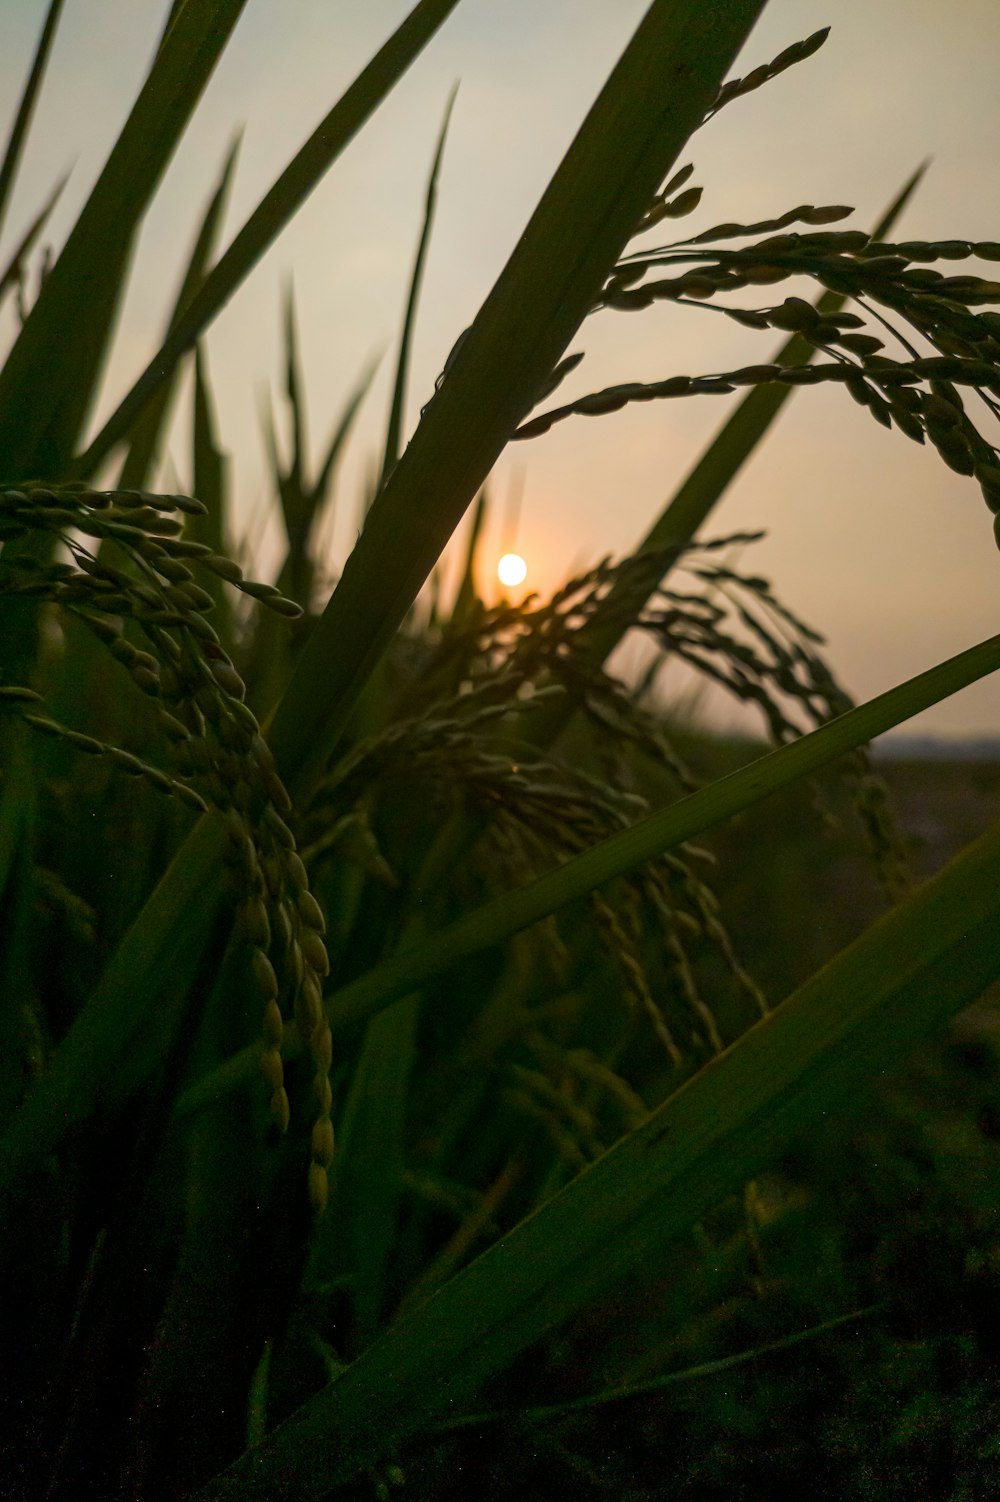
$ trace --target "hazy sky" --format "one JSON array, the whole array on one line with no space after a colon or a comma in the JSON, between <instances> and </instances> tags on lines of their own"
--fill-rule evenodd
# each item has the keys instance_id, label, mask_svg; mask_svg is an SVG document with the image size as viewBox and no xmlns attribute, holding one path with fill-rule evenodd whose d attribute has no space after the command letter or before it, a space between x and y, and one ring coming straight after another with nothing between
<instances>
[{"instance_id":1,"label":"hazy sky","mask_svg":"<svg viewBox=\"0 0 1000 1502\"><path fill-rule=\"evenodd\" d=\"M248 527L270 507L257 415L260 390L280 384L279 313L283 280L294 276L315 452L365 362L386 352L341 478L334 552L340 559L354 534L362 478L378 449L394 348L434 140L450 85L461 81L440 182L439 212L425 283L409 396L411 425L458 333L471 322L587 108L646 8L642 0L465 0L214 326L207 343L225 445L232 454L240 512ZM689 152L705 197L692 227L777 214L801 202L855 204L860 225L870 225L923 158L934 161L900 231L907 237L1000 238L997 61L1000 50L1000 6L983 0L770 0L736 71L742 72L827 23L834 30L820 54L726 111L694 138ZM932 452L875 426L841 389L799 391L716 515L710 533L764 525L770 535L744 562L769 575L785 601L827 635L833 666L856 698L865 698L1000 629L1000 558L977 486L947 470ZM107 385L106 412L155 348L195 226L236 125L245 127L226 241L359 68L409 10L408 0L251 0L145 224ZM525 495L517 541L536 587L556 586L572 568L627 549L643 534L722 419L728 398L643 405L599 420L578 418L501 458L493 486L501 503L522 470ZM8 246L67 167L74 173L52 230L58 247L129 108L162 26L167 0L69 0L8 225ZM620 381L699 373L769 357L775 340L691 310L591 318L572 347L588 352L567 396ZM43 0L0 0L0 78L12 109L45 9ZM911 730L1000 733L1000 684L987 681L911 724ZM170 454L182 481L190 475L183 405ZM501 504L483 561L496 562Z\"/></svg>"}]
</instances>

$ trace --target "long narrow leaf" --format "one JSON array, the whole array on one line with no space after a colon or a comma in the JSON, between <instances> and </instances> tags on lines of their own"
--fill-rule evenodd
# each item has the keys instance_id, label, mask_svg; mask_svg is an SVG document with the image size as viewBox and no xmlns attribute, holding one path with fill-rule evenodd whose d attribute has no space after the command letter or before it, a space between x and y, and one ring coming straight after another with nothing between
<instances>
[{"instance_id":1,"label":"long narrow leaf","mask_svg":"<svg viewBox=\"0 0 1000 1502\"><path fill-rule=\"evenodd\" d=\"M61 473L67 465L86 415L113 326L135 235L149 202L247 0L188 0L163 44L122 131L0 374L0 446L4 451L7 477Z\"/></svg>"},{"instance_id":2,"label":"long narrow leaf","mask_svg":"<svg viewBox=\"0 0 1000 1502\"><path fill-rule=\"evenodd\" d=\"M60 196L68 178L64 177L57 184L49 198L31 223L0 274L0 300L4 297L10 288L17 283L22 274L27 260Z\"/></svg>"},{"instance_id":3,"label":"long narrow leaf","mask_svg":"<svg viewBox=\"0 0 1000 1502\"><path fill-rule=\"evenodd\" d=\"M383 1318L389 1257L393 1249L406 1160L407 1108L411 1074L417 1057L416 1040L420 998L413 995L394 1009L373 1018L368 1026L345 1107L333 1177L331 1214L341 1222L336 1244L347 1251L356 1347L371 1343Z\"/></svg>"},{"instance_id":4,"label":"long narrow leaf","mask_svg":"<svg viewBox=\"0 0 1000 1502\"><path fill-rule=\"evenodd\" d=\"M177 880L176 861L160 882L45 1071L35 1080L0 1147L0 1201L22 1176L100 1106L112 1111L154 1069L168 1047L224 894L217 872L224 843L216 817L205 816L182 849L183 880Z\"/></svg>"},{"instance_id":5,"label":"long narrow leaf","mask_svg":"<svg viewBox=\"0 0 1000 1502\"><path fill-rule=\"evenodd\" d=\"M160 387L138 419L132 431L128 449L117 483L120 489L147 489L157 461L176 386L178 372L176 367L170 380ZM195 240L168 325L174 327L197 289L203 281L212 256L229 192L239 146L238 136L227 154L217 185L210 198Z\"/></svg>"},{"instance_id":6,"label":"long narrow leaf","mask_svg":"<svg viewBox=\"0 0 1000 1502\"><path fill-rule=\"evenodd\" d=\"M468 620L477 597L476 567L478 546L488 508L487 493L485 489L478 496L472 515L465 561L452 612L452 623L460 629Z\"/></svg>"},{"instance_id":7,"label":"long narrow leaf","mask_svg":"<svg viewBox=\"0 0 1000 1502\"><path fill-rule=\"evenodd\" d=\"M369 389L380 360L375 357L363 371L337 418L312 488L316 498L316 515L313 523L315 527L321 513L328 510L330 498L329 493L332 476L361 404Z\"/></svg>"},{"instance_id":8,"label":"long narrow leaf","mask_svg":"<svg viewBox=\"0 0 1000 1502\"><path fill-rule=\"evenodd\" d=\"M1000 830L991 831L899 908L881 921L693 1078L634 1131L426 1302L404 1317L341 1376L199 1494L196 1502L313 1499L387 1455L404 1439L455 1408L522 1351L617 1284L631 1269L689 1227L798 1139L857 1107L861 1091L1000 974L996 929L1000 905Z\"/></svg>"},{"instance_id":9,"label":"long narrow leaf","mask_svg":"<svg viewBox=\"0 0 1000 1502\"><path fill-rule=\"evenodd\" d=\"M762 0L712 0L695 8L655 0L593 106L472 327L455 348L445 375L406 451L368 513L367 524L325 612L300 659L273 725L274 750L286 779L307 778L322 768L377 660L404 618L469 503L489 472L513 429L547 380L660 184L715 95L722 78L761 9Z\"/></svg>"},{"instance_id":10,"label":"long narrow leaf","mask_svg":"<svg viewBox=\"0 0 1000 1502\"><path fill-rule=\"evenodd\" d=\"M424 216L412 273L402 329L379 486L380 490L399 457L410 356L415 318L436 205L438 177L449 123L457 92L457 84L449 95L437 142L426 192Z\"/></svg>"},{"instance_id":11,"label":"long narrow leaf","mask_svg":"<svg viewBox=\"0 0 1000 1502\"><path fill-rule=\"evenodd\" d=\"M377 359L368 364L338 415L323 458L314 479L308 480L306 418L293 302L290 288L285 311L286 385L291 426L288 466L283 468L279 457L273 417L268 401L263 410L264 441L281 505L289 547L279 575L279 587L308 609L313 573L311 543L329 497L333 474L360 407L375 374Z\"/></svg>"},{"instance_id":12,"label":"long narrow leaf","mask_svg":"<svg viewBox=\"0 0 1000 1502\"><path fill-rule=\"evenodd\" d=\"M291 450L287 478L295 494L301 493L303 486L306 443L306 430L301 370L293 290L290 282L286 291L284 315L284 329L286 360L286 387L291 423ZM298 519L289 517L286 495L283 489L281 497L285 513L286 528L296 525Z\"/></svg>"},{"instance_id":13,"label":"long narrow leaf","mask_svg":"<svg viewBox=\"0 0 1000 1502\"><path fill-rule=\"evenodd\" d=\"M177 18L188 0L171 0L171 6L163 28L159 45L162 46L164 40L169 33Z\"/></svg>"},{"instance_id":14,"label":"long narrow leaf","mask_svg":"<svg viewBox=\"0 0 1000 1502\"><path fill-rule=\"evenodd\" d=\"M189 518L188 532L192 539L212 547L216 553L227 553L228 459L219 444L214 401L208 376L205 352L200 345L195 352L195 373L192 434L193 492L207 507L206 514ZM226 649L233 648L233 615L229 594L220 578L206 582L215 603L214 614L215 627Z\"/></svg>"},{"instance_id":15,"label":"long narrow leaf","mask_svg":"<svg viewBox=\"0 0 1000 1502\"><path fill-rule=\"evenodd\" d=\"M25 142L51 50L64 0L50 0L42 30L0 167L0 234L2 231Z\"/></svg>"},{"instance_id":16,"label":"long narrow leaf","mask_svg":"<svg viewBox=\"0 0 1000 1502\"><path fill-rule=\"evenodd\" d=\"M345 93L275 182L208 276L179 324L170 332L154 358L77 463L74 471L81 477L89 476L122 438L153 393L229 299L304 202L329 167L379 105L454 8L459 0L421 0ZM185 18L183 9L163 44L165 50Z\"/></svg>"},{"instance_id":17,"label":"long narrow leaf","mask_svg":"<svg viewBox=\"0 0 1000 1502\"><path fill-rule=\"evenodd\" d=\"M0 910L3 914L4 943L0 949L0 1028L6 1041L0 1065L0 1122L6 1123L20 1096L25 1062L24 1005L31 992L29 950L24 917L37 900L33 882L35 847L34 834L37 775L26 740L27 727L8 721L0 726L6 768L0 793Z\"/></svg>"},{"instance_id":18,"label":"long narrow leaf","mask_svg":"<svg viewBox=\"0 0 1000 1502\"><path fill-rule=\"evenodd\" d=\"M303 452L304 422L292 344L289 338L289 370L288 389L292 411L292 450L287 469L282 467L270 404L266 399L262 416L265 444L274 484L281 502L288 546L276 580L279 591L310 610L314 602L316 563L324 554L316 533L324 519L329 526L333 513L333 483L338 462L377 367L376 359L363 372L338 415L321 466L311 483L306 478L306 457ZM255 620L253 639L247 655L246 677L253 703L266 713L278 700L290 670L290 635L287 623L265 610Z\"/></svg>"}]
</instances>

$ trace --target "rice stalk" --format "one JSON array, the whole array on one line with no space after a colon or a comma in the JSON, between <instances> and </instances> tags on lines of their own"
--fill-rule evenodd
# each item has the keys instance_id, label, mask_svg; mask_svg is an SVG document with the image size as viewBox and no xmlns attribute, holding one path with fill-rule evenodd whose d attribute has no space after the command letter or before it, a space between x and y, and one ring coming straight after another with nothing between
<instances>
[{"instance_id":1,"label":"rice stalk","mask_svg":"<svg viewBox=\"0 0 1000 1502\"><path fill-rule=\"evenodd\" d=\"M639 215L704 106L759 6L748 4L719 18L713 12L681 20L655 5L543 202L478 330L474 328L409 447L369 517L361 548L346 572L299 665L269 733L281 774L294 780L304 752L320 768L341 727L340 714L354 698L397 620L402 618L446 535L513 425L549 377L565 341L586 310ZM190 845L154 894L144 952L157 953L162 938L152 939L153 915L187 913L182 894L203 877L210 843L207 832ZM62 1065L22 1121L35 1121L34 1143L65 1130L65 1121L39 1128L50 1100L63 1088L82 1056L91 1021L79 1018L80 1056L69 1036ZM632 143L632 168L625 169L617 138L608 132L607 119L619 120L619 102L629 99L636 131L623 128L623 138ZM130 936L108 973L109 988L123 983L126 952L135 975L147 969ZM686 53L692 58L697 86L676 93L664 86L670 71ZM582 256L569 298L553 246L576 247ZM440 537L423 504L411 501L433 476L434 510L445 528ZM495 402L497 370L503 370L509 394L507 404ZM664 102L654 116L636 102L652 97ZM511 367L510 351L523 349L523 357ZM346 639L357 645L350 655L340 650ZM421 538L409 537L419 514ZM503 361L495 358L494 341L506 351ZM338 617L350 622L350 632L341 631ZM474 453L476 474L464 467ZM194 933L194 915L182 925ZM375 550L371 564L358 561ZM386 589L396 602L387 609Z\"/></svg>"},{"instance_id":2,"label":"rice stalk","mask_svg":"<svg viewBox=\"0 0 1000 1502\"><path fill-rule=\"evenodd\" d=\"M205 1495L316 1495L367 1470L376 1490L390 1485L394 1448L657 1247L663 1230L696 1221L888 1054L890 1023L909 1038L994 975L995 841L979 848L783 1007L771 1010L735 955L692 837L1000 663L996 639L854 711L818 653L819 641L760 580L719 562L719 543L594 569L546 603L487 611L467 589L457 617L422 641L401 637L383 675L380 651L411 613L420 582L508 436L580 360L561 351L589 308L639 292L626 237L695 212L700 194L672 164L693 125L816 47L814 36L719 93L723 70L759 6L711 5L696 17L656 0L481 316L458 342L409 449L397 460L409 330L404 333L383 479L358 550L303 656L266 741L247 698L243 632L218 620L226 581L290 620L298 613L281 587L248 583L224 547L228 502L202 351L196 361L195 488L212 513L185 497L32 482L0 491L0 591L21 611L89 630L113 691L116 677L158 732L117 743L81 693L35 695L52 663L22 653L0 699L11 750L0 799L0 885L12 872L18 922L38 896L89 943L92 910L42 861L23 884L18 869L34 851L34 779L21 753L30 734L205 810L31 1087L5 1139L5 1190L40 1180L52 1250L70 1222L61 1205L93 1182L72 1136L153 1088L170 1131L140 1207L116 1184L106 1256L99 1216L78 1238L105 1288L98 1298L80 1270L83 1310L70 1335L71 1370L98 1313L128 1325L154 1198L188 1216L177 1269L162 1282L137 1408L156 1412L142 1443L165 1453L198 1419L224 1433L218 1394L236 1391L229 1439L171 1461L174 1488L222 1464L245 1429L257 1447ZM621 630L637 621L664 649L756 706L779 749L713 788L699 789L672 740L579 646L604 621ZM863 373L868 408L930 439L954 468L984 439L964 412L961 376L906 349L916 382L888 377L873 339L846 315L791 299L744 311ZM716 226L711 242L778 232L755 256L792 254L804 241L824 265L856 260L866 306L923 255L783 230L836 223L841 209L805 207L753 226ZM703 306L725 270L754 287L776 284L774 263L731 263L699 235L646 254L680 267L674 299ZM568 765L521 733L559 697L582 701L598 752L588 771ZM279 1148L234 1093L249 1059L266 1079L274 1122L289 1127L297 1073L314 1083L309 1142ZM978 357L945 347L981 291L962 278L946 318L921 278L907 283L910 312L974 386ZM235 1244L268 1214L265 1286L248 1312L206 1250ZM309 1199L337 1205L305 1253L292 1195L249 1180L249 1166L277 1170L299 1149L308 1154ZM828 380L807 361L695 378L686 392ZM249 993L263 1012L263 1044L216 1067L228 1046L217 1013ZM64 1493L90 1417L87 1382L77 1380L48 1494ZM294 438L287 493L306 499L302 399L289 314L287 379ZM730 1048L730 1020L698 971L706 951L758 1022ZM222 963L202 951L225 869L238 929ZM670 805L653 813L634 789L626 751L667 773ZM219 1339L220 1383L197 1357L210 1347L198 1311L248 1339L237 1360ZM482 951L539 920L547 924L548 969L531 934L499 968ZM610 972L640 1021L596 1018L594 1002ZM658 1037L665 1063L633 1082L622 1054ZM176 355L204 310L215 268L166 340ZM200 5L172 5L158 67ZM343 1100L332 1184L334 1028ZM892 854L878 799L863 785L873 830ZM647 1107L709 1054L710 1062L648 1117ZM184 1029L207 992L209 1016L193 1048ZM421 997L413 987L465 965L457 980ZM694 570L694 588L662 579L678 561ZM116 1266L126 1271L121 1311L108 1298ZM404 51L435 8L412 11ZM479 1264L457 1271L485 1237L495 1242ZM327 1392L302 1407L317 1365ZM937 257L960 259L962 242L936 242ZM171 1154L179 1142L188 1170L172 1181ZM24 969L15 933L4 962ZM323 936L333 917L335 977ZM420 795L401 813L400 783ZM518 889L482 903L508 877ZM285 175L286 207L303 184ZM156 1467L137 1462L147 1491Z\"/></svg>"},{"instance_id":3,"label":"rice stalk","mask_svg":"<svg viewBox=\"0 0 1000 1502\"><path fill-rule=\"evenodd\" d=\"M130 676L136 689L156 701L158 722L178 776L172 776L126 751L34 712L38 697L31 689L7 685L1 701L37 733L55 737L83 754L106 756L112 766L201 811L212 805L224 818L227 837L226 862L235 880L251 972L265 1012L262 1066L276 1122L285 1130L290 1115L280 1050L284 1024L279 1000L296 1015L298 1035L312 1045L318 1112L313 1132L310 1198L319 1209L325 1202L325 1175L332 1153L329 1074L332 1041L318 998L329 963L321 936L326 926L284 818L291 806L256 719L244 703L244 683L207 618L214 600L195 580L197 570L230 583L284 617L300 611L274 588L245 580L239 567L207 546L183 537L183 516L203 514L203 503L187 496L30 485L0 491L0 529L5 538L42 534L63 544L72 562L44 564L17 554L0 556L0 594L50 603L77 615ZM139 649L122 633L124 622L135 623L151 650ZM110 546L124 553L130 568L118 568L107 559ZM81 537L102 545L101 558L86 548Z\"/></svg>"}]
</instances>

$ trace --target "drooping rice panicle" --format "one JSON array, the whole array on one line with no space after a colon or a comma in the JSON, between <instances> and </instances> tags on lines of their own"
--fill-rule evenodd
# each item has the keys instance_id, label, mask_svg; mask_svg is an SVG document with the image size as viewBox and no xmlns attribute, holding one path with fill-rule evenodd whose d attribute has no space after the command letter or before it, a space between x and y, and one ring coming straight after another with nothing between
<instances>
[{"instance_id":1,"label":"drooping rice panicle","mask_svg":"<svg viewBox=\"0 0 1000 1502\"><path fill-rule=\"evenodd\" d=\"M325 924L285 819L291 805L255 717L245 703L245 684L210 623L213 596L195 581L199 569L230 584L282 616L297 617L301 609L272 587L247 581L236 563L183 536L183 519L204 509L195 497L128 490L95 490L83 485L27 484L0 490L0 536L7 540L32 533L45 533L62 544L69 561L41 562L23 554L0 554L0 594L48 602L79 617L129 675L135 687L155 704L156 721L177 775L171 775L130 752L34 712L33 690L11 687L1 697L35 732L54 737L84 754L105 756L110 765L201 811L213 806L225 819L228 838L227 861L236 883L239 925L247 944L249 972L264 1008L262 1072L270 1090L272 1117L283 1131L290 1121L281 1054L284 1013L294 1010L300 1034L314 1053L316 1109L309 1183L311 1202L321 1209L332 1146L330 1082L331 1038L322 1010L321 986L329 965L322 937ZM148 648L138 648L124 628L141 632ZM122 563L109 561L116 546Z\"/></svg>"},{"instance_id":2,"label":"drooping rice panicle","mask_svg":"<svg viewBox=\"0 0 1000 1502\"><path fill-rule=\"evenodd\" d=\"M738 388L775 382L788 385L839 384L883 426L895 426L916 442L929 441L950 469L976 479L994 517L1000 510L1000 466L995 443L986 438L970 417L959 388L969 387L995 419L1000 413L1000 314L990 310L1000 302L1000 282L976 275L945 275L924 263L970 258L1000 261L1000 242L959 240L886 242L858 230L791 232L788 224L826 224L851 212L843 206L803 206L755 224L721 224L681 242L626 255L607 282L595 308L636 312L663 301L720 312L751 328L794 333L831 359L802 365L755 364L695 377L679 375L654 382L633 382L607 388L530 418L512 435L518 439L536 437L570 415L604 415L632 403L701 395L728 395ZM809 277L829 291L853 300L863 316L848 311L825 315L797 294L756 308L734 307L716 297L797 277ZM709 243L774 231L756 243L735 249ZM900 355L886 352L885 333L902 346ZM650 273L673 269L678 274L646 281Z\"/></svg>"}]
</instances>

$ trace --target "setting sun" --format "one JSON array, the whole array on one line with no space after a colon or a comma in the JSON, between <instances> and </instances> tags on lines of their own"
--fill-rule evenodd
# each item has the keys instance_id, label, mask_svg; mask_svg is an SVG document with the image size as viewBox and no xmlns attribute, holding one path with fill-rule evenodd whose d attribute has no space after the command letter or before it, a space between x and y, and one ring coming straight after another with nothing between
<instances>
[{"instance_id":1,"label":"setting sun","mask_svg":"<svg viewBox=\"0 0 1000 1502\"><path fill-rule=\"evenodd\" d=\"M516 553L507 553L500 558L497 567L497 572L500 582L508 586L515 586L520 584L524 581L527 571L527 566L524 559Z\"/></svg>"}]
</instances>

